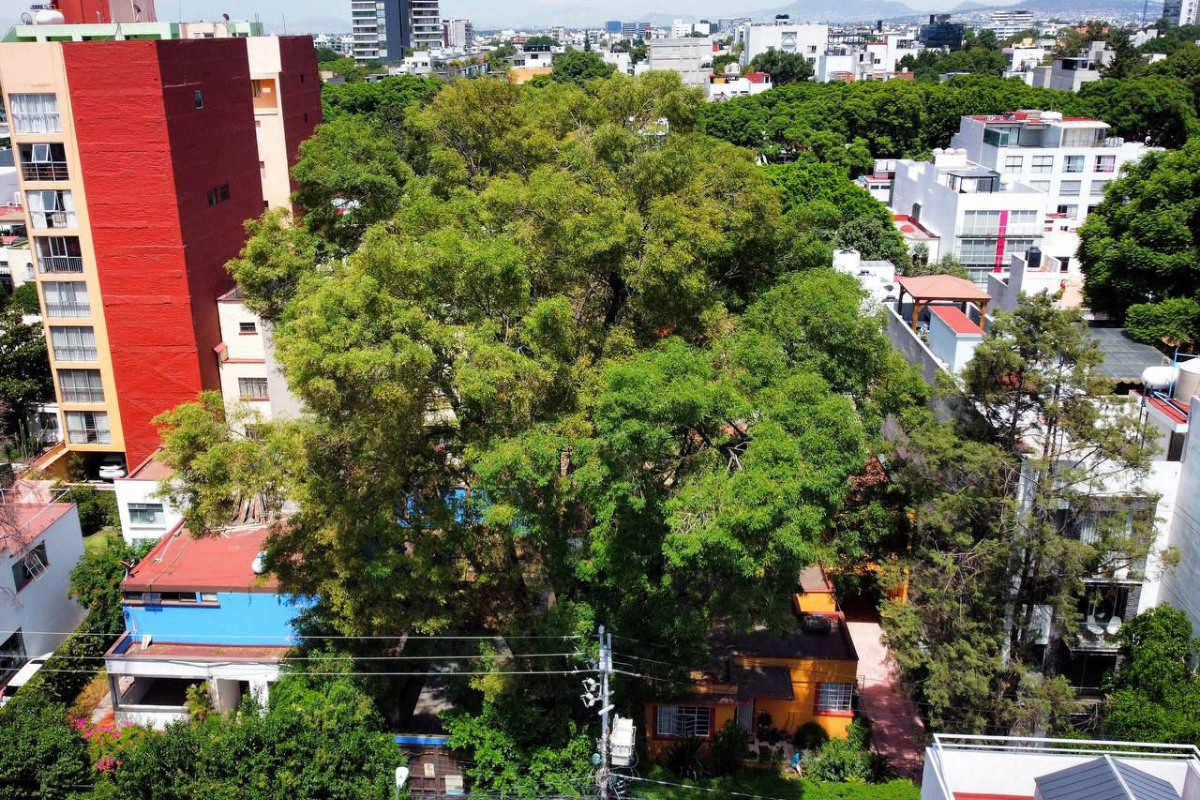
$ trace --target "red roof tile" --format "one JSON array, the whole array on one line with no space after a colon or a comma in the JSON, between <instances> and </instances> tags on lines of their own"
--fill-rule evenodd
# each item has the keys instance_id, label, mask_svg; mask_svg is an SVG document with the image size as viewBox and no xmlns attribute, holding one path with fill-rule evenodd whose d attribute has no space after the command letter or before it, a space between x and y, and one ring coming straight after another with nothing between
<instances>
[{"instance_id":1,"label":"red roof tile","mask_svg":"<svg viewBox=\"0 0 1200 800\"><path fill-rule=\"evenodd\" d=\"M938 317L957 334L971 334L982 335L982 329L965 315L959 308L949 305L930 306L930 312Z\"/></svg>"},{"instance_id":2,"label":"red roof tile","mask_svg":"<svg viewBox=\"0 0 1200 800\"><path fill-rule=\"evenodd\" d=\"M133 592L160 591L212 591L273 592L278 588L278 579L271 575L257 575L251 568L257 553L265 549L264 543L270 532L266 526L228 530L197 538L184 529L181 523L159 542L135 568L122 585L123 590Z\"/></svg>"},{"instance_id":3,"label":"red roof tile","mask_svg":"<svg viewBox=\"0 0 1200 800\"><path fill-rule=\"evenodd\" d=\"M986 301L991 299L989 295L968 280L948 275L931 275L912 277L898 277L897 281L905 291L919 301L944 300L967 301Z\"/></svg>"},{"instance_id":4,"label":"red roof tile","mask_svg":"<svg viewBox=\"0 0 1200 800\"><path fill-rule=\"evenodd\" d=\"M71 510L72 503L51 503L46 505L27 503L13 503L0 506L0 525L4 530L4 535L0 536L0 542L11 555L16 555Z\"/></svg>"},{"instance_id":5,"label":"red roof tile","mask_svg":"<svg viewBox=\"0 0 1200 800\"><path fill-rule=\"evenodd\" d=\"M118 480L130 480L161 481L167 479L173 474L173 470L159 459L161 450L157 450L142 462L127 476Z\"/></svg>"}]
</instances>

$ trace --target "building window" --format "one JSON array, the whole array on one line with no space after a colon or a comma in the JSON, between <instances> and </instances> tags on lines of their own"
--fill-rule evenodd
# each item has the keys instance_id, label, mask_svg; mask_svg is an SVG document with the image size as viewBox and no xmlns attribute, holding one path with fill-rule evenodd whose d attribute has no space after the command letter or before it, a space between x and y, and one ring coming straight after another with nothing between
<instances>
[{"instance_id":1,"label":"building window","mask_svg":"<svg viewBox=\"0 0 1200 800\"><path fill-rule=\"evenodd\" d=\"M229 184L226 183L221 185L218 190L219 200L222 202L227 202L230 198L230 193Z\"/></svg>"},{"instance_id":2,"label":"building window","mask_svg":"<svg viewBox=\"0 0 1200 800\"><path fill-rule=\"evenodd\" d=\"M250 322L239 322L239 335L253 335L257 333L256 323L252 321Z\"/></svg>"},{"instance_id":3,"label":"building window","mask_svg":"<svg viewBox=\"0 0 1200 800\"><path fill-rule=\"evenodd\" d=\"M1100 173L1111 173L1115 172L1116 166L1116 155L1102 155L1096 157L1095 162L1094 171Z\"/></svg>"},{"instance_id":4,"label":"building window","mask_svg":"<svg viewBox=\"0 0 1200 800\"><path fill-rule=\"evenodd\" d=\"M81 282L65 282L47 281L40 284L42 288L44 305L48 317L55 318L63 318L86 317L90 315L90 305L86 285Z\"/></svg>"},{"instance_id":5,"label":"building window","mask_svg":"<svg viewBox=\"0 0 1200 800\"><path fill-rule=\"evenodd\" d=\"M131 526L135 527L165 529L165 517L163 503L130 503L128 507L130 516Z\"/></svg>"},{"instance_id":6,"label":"building window","mask_svg":"<svg viewBox=\"0 0 1200 800\"><path fill-rule=\"evenodd\" d=\"M1069 155L1064 157L1064 173L1082 173L1084 170L1084 155Z\"/></svg>"},{"instance_id":7,"label":"building window","mask_svg":"<svg viewBox=\"0 0 1200 800\"><path fill-rule=\"evenodd\" d=\"M1033 173L1048 173L1053 171L1054 163L1054 156L1040 156L1033 156L1032 169Z\"/></svg>"},{"instance_id":8,"label":"building window","mask_svg":"<svg viewBox=\"0 0 1200 800\"><path fill-rule=\"evenodd\" d=\"M55 359L60 361L93 362L98 360L98 353L95 340L94 329L89 326L50 326L51 341Z\"/></svg>"},{"instance_id":9,"label":"building window","mask_svg":"<svg viewBox=\"0 0 1200 800\"><path fill-rule=\"evenodd\" d=\"M263 95L263 90L262 81L257 79L251 80L252 88L252 93L254 98L261 98Z\"/></svg>"},{"instance_id":10,"label":"building window","mask_svg":"<svg viewBox=\"0 0 1200 800\"><path fill-rule=\"evenodd\" d=\"M207 190L207 203L209 207L217 206L217 191L215 188Z\"/></svg>"},{"instance_id":11,"label":"building window","mask_svg":"<svg viewBox=\"0 0 1200 800\"><path fill-rule=\"evenodd\" d=\"M255 128L256 138L261 141L262 131L262 124L261 120L255 120Z\"/></svg>"},{"instance_id":12,"label":"building window","mask_svg":"<svg viewBox=\"0 0 1200 800\"><path fill-rule=\"evenodd\" d=\"M64 145L60 143L36 143L19 145L22 174L23 179L27 181L63 181L69 179Z\"/></svg>"},{"instance_id":13,"label":"building window","mask_svg":"<svg viewBox=\"0 0 1200 800\"><path fill-rule=\"evenodd\" d=\"M111 433L107 413L103 412L91 412L67 411L66 415L68 439L73 444L111 444Z\"/></svg>"},{"instance_id":14,"label":"building window","mask_svg":"<svg viewBox=\"0 0 1200 800\"><path fill-rule=\"evenodd\" d=\"M266 173L266 166L265 161L259 161L260 173L260 180L265 181L267 176Z\"/></svg>"},{"instance_id":15,"label":"building window","mask_svg":"<svg viewBox=\"0 0 1200 800\"><path fill-rule=\"evenodd\" d=\"M1069 181L1065 180L1060 183L1060 195L1065 196L1079 196L1081 192L1081 181L1075 180Z\"/></svg>"},{"instance_id":16,"label":"building window","mask_svg":"<svg viewBox=\"0 0 1200 800\"><path fill-rule=\"evenodd\" d=\"M239 398L244 401L257 400L268 400L268 387L266 378L238 378Z\"/></svg>"},{"instance_id":17,"label":"building window","mask_svg":"<svg viewBox=\"0 0 1200 800\"><path fill-rule=\"evenodd\" d=\"M819 687L817 705L817 712L851 712L853 693L853 683L820 683Z\"/></svg>"},{"instance_id":18,"label":"building window","mask_svg":"<svg viewBox=\"0 0 1200 800\"><path fill-rule=\"evenodd\" d=\"M1097 197L1102 197L1109 182L1106 180L1095 180L1091 183L1090 190L1090 196Z\"/></svg>"},{"instance_id":19,"label":"building window","mask_svg":"<svg viewBox=\"0 0 1200 800\"><path fill-rule=\"evenodd\" d=\"M685 738L707 738L711 733L711 714L708 706L659 705L657 709L656 731L658 736Z\"/></svg>"},{"instance_id":20,"label":"building window","mask_svg":"<svg viewBox=\"0 0 1200 800\"><path fill-rule=\"evenodd\" d=\"M196 109L200 109L204 108L204 98L202 90L194 90L194 106Z\"/></svg>"},{"instance_id":21,"label":"building window","mask_svg":"<svg viewBox=\"0 0 1200 800\"><path fill-rule=\"evenodd\" d=\"M52 190L33 190L25 192L27 204L33 228L72 228L76 226L76 217L72 194L70 191Z\"/></svg>"},{"instance_id":22,"label":"building window","mask_svg":"<svg viewBox=\"0 0 1200 800\"><path fill-rule=\"evenodd\" d=\"M1068 219L1076 219L1078 212L1078 205L1070 204L1062 204L1057 207L1057 213L1063 215Z\"/></svg>"},{"instance_id":23,"label":"building window","mask_svg":"<svg viewBox=\"0 0 1200 800\"><path fill-rule=\"evenodd\" d=\"M13 122L14 132L19 134L40 133L61 133L61 120L58 112L56 96L52 93L32 93L30 94L9 94L10 107L9 111Z\"/></svg>"},{"instance_id":24,"label":"building window","mask_svg":"<svg viewBox=\"0 0 1200 800\"><path fill-rule=\"evenodd\" d=\"M219 601L218 594L214 592L202 592L200 595L200 603L216 603Z\"/></svg>"},{"instance_id":25,"label":"building window","mask_svg":"<svg viewBox=\"0 0 1200 800\"><path fill-rule=\"evenodd\" d=\"M43 541L19 558L12 566L15 590L19 592L27 585L41 575L47 570L49 563L45 544Z\"/></svg>"},{"instance_id":26,"label":"building window","mask_svg":"<svg viewBox=\"0 0 1200 800\"><path fill-rule=\"evenodd\" d=\"M1030 181L1030 186L1034 189L1045 193L1049 193L1051 185L1051 181L1045 180L1039 180L1037 181Z\"/></svg>"},{"instance_id":27,"label":"building window","mask_svg":"<svg viewBox=\"0 0 1200 800\"><path fill-rule=\"evenodd\" d=\"M23 641L22 631L18 629L2 643L0 643L0 684L5 683L9 677L27 662L27 656Z\"/></svg>"},{"instance_id":28,"label":"building window","mask_svg":"<svg viewBox=\"0 0 1200 800\"><path fill-rule=\"evenodd\" d=\"M58 369L60 390L64 403L103 403L105 398L99 370L79 369Z\"/></svg>"},{"instance_id":29,"label":"building window","mask_svg":"<svg viewBox=\"0 0 1200 800\"><path fill-rule=\"evenodd\" d=\"M1023 157L1019 155L1015 156L1006 156L1005 165L1005 173L1018 173L1022 171L1023 165Z\"/></svg>"},{"instance_id":30,"label":"building window","mask_svg":"<svg viewBox=\"0 0 1200 800\"><path fill-rule=\"evenodd\" d=\"M51 237L35 237L36 250L41 273L82 273L83 269L82 253L78 237L72 236L55 236Z\"/></svg>"},{"instance_id":31,"label":"building window","mask_svg":"<svg viewBox=\"0 0 1200 800\"><path fill-rule=\"evenodd\" d=\"M997 210L969 210L964 212L961 235L970 236L994 236L999 234L1001 212Z\"/></svg>"}]
</instances>

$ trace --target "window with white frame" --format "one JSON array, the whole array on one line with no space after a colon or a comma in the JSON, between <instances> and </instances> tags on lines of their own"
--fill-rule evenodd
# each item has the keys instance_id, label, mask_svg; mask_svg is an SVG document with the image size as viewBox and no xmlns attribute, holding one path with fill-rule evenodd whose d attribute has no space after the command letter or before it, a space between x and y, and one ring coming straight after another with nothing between
<instances>
[{"instance_id":1,"label":"window with white frame","mask_svg":"<svg viewBox=\"0 0 1200 800\"><path fill-rule=\"evenodd\" d=\"M63 401L69 403L104 403L104 393L99 370L81 369L60 369L58 372L60 388Z\"/></svg>"},{"instance_id":2,"label":"window with white frame","mask_svg":"<svg viewBox=\"0 0 1200 800\"><path fill-rule=\"evenodd\" d=\"M241 400L264 400L268 399L268 383L266 378L238 378L239 396Z\"/></svg>"},{"instance_id":3,"label":"window with white frame","mask_svg":"<svg viewBox=\"0 0 1200 800\"><path fill-rule=\"evenodd\" d=\"M1069 155L1064 157L1064 167L1063 171L1066 173L1082 173L1084 170L1084 160L1086 158L1082 155Z\"/></svg>"},{"instance_id":4,"label":"window with white frame","mask_svg":"<svg viewBox=\"0 0 1200 800\"><path fill-rule=\"evenodd\" d=\"M1065 180L1060 183L1060 196L1079 196L1081 192L1082 182L1077 180Z\"/></svg>"},{"instance_id":5,"label":"window with white frame","mask_svg":"<svg viewBox=\"0 0 1200 800\"><path fill-rule=\"evenodd\" d=\"M1039 180L1037 181L1030 181L1030 186L1034 189L1045 193L1049 193L1051 185L1051 181L1045 180Z\"/></svg>"},{"instance_id":6,"label":"window with white frame","mask_svg":"<svg viewBox=\"0 0 1200 800\"><path fill-rule=\"evenodd\" d=\"M111 434L107 412L92 412L66 411L66 416L68 440L75 444L111 444Z\"/></svg>"},{"instance_id":7,"label":"window with white frame","mask_svg":"<svg viewBox=\"0 0 1200 800\"><path fill-rule=\"evenodd\" d=\"M852 710L853 683L820 683L819 688L817 706L817 712L847 712Z\"/></svg>"},{"instance_id":8,"label":"window with white frame","mask_svg":"<svg viewBox=\"0 0 1200 800\"><path fill-rule=\"evenodd\" d=\"M61 133L61 125L56 96L52 93L9 94L10 107L9 112L13 122L14 132L19 134L40 133Z\"/></svg>"},{"instance_id":9,"label":"window with white frame","mask_svg":"<svg viewBox=\"0 0 1200 800\"><path fill-rule=\"evenodd\" d=\"M1074 220L1078 214L1078 205L1074 204L1062 204L1057 207L1057 213L1064 215L1068 219Z\"/></svg>"},{"instance_id":10,"label":"window with white frame","mask_svg":"<svg viewBox=\"0 0 1200 800\"><path fill-rule=\"evenodd\" d=\"M1008 155L1005 160L1005 173L1018 173L1022 171L1023 165L1023 157L1019 155Z\"/></svg>"},{"instance_id":11,"label":"window with white frame","mask_svg":"<svg viewBox=\"0 0 1200 800\"><path fill-rule=\"evenodd\" d=\"M71 317L85 317L90 315L90 305L85 282L75 282L45 281L40 283L43 293L43 299L48 317L56 318Z\"/></svg>"},{"instance_id":12,"label":"window with white frame","mask_svg":"<svg viewBox=\"0 0 1200 800\"><path fill-rule=\"evenodd\" d=\"M41 575L47 570L49 563L45 543L42 542L19 557L12 565L12 570L15 590L19 592L29 583Z\"/></svg>"},{"instance_id":13,"label":"window with white frame","mask_svg":"<svg viewBox=\"0 0 1200 800\"><path fill-rule=\"evenodd\" d=\"M987 239L964 239L960 241L959 251L956 255L960 261L966 264L990 264L994 262L996 254L996 241Z\"/></svg>"},{"instance_id":14,"label":"window with white frame","mask_svg":"<svg viewBox=\"0 0 1200 800\"><path fill-rule=\"evenodd\" d=\"M1007 224L1009 228L1016 226L1021 226L1036 225L1038 221L1038 211L1026 209L1027 210L1018 210L1010 211Z\"/></svg>"},{"instance_id":15,"label":"window with white frame","mask_svg":"<svg viewBox=\"0 0 1200 800\"><path fill-rule=\"evenodd\" d=\"M34 190L25 192L32 225L36 228L76 228L76 214L71 191L59 190Z\"/></svg>"},{"instance_id":16,"label":"window with white frame","mask_svg":"<svg viewBox=\"0 0 1200 800\"><path fill-rule=\"evenodd\" d=\"M98 360L98 353L96 345L94 330L91 326L50 326L51 340L55 359L60 361L93 362Z\"/></svg>"},{"instance_id":17,"label":"window with white frame","mask_svg":"<svg viewBox=\"0 0 1200 800\"><path fill-rule=\"evenodd\" d=\"M165 529L165 516L163 503L130 503L128 507L132 527Z\"/></svg>"},{"instance_id":18,"label":"window with white frame","mask_svg":"<svg viewBox=\"0 0 1200 800\"><path fill-rule=\"evenodd\" d=\"M1090 191L1090 196L1095 197L1103 197L1105 189L1110 182L1106 180L1095 180L1091 182Z\"/></svg>"},{"instance_id":19,"label":"window with white frame","mask_svg":"<svg viewBox=\"0 0 1200 800\"><path fill-rule=\"evenodd\" d=\"M1100 173L1110 173L1115 172L1116 166L1116 155L1099 155L1095 159L1094 171Z\"/></svg>"},{"instance_id":20,"label":"window with white frame","mask_svg":"<svg viewBox=\"0 0 1200 800\"><path fill-rule=\"evenodd\" d=\"M1001 217L1001 212L997 210L968 210L963 213L963 235L998 235Z\"/></svg>"},{"instance_id":21,"label":"window with white frame","mask_svg":"<svg viewBox=\"0 0 1200 800\"><path fill-rule=\"evenodd\" d=\"M657 711L656 729L657 735L684 738L707 738L711 733L711 716L709 706L659 705Z\"/></svg>"},{"instance_id":22,"label":"window with white frame","mask_svg":"<svg viewBox=\"0 0 1200 800\"><path fill-rule=\"evenodd\" d=\"M1048 155L1033 156L1032 169L1033 173L1048 173L1053 171L1054 163L1054 156Z\"/></svg>"}]
</instances>

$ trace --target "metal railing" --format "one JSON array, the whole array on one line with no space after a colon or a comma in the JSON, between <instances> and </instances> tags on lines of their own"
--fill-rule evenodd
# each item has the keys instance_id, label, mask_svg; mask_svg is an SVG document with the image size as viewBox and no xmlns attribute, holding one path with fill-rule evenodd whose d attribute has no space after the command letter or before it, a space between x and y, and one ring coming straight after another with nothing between
<instances>
[{"instance_id":1,"label":"metal railing","mask_svg":"<svg viewBox=\"0 0 1200 800\"><path fill-rule=\"evenodd\" d=\"M83 258L79 256L50 256L38 255L38 261L41 273L83 273Z\"/></svg>"},{"instance_id":2,"label":"metal railing","mask_svg":"<svg viewBox=\"0 0 1200 800\"><path fill-rule=\"evenodd\" d=\"M65 181L70 179L67 161L50 161L46 162L22 162L22 178L27 181Z\"/></svg>"},{"instance_id":3,"label":"metal railing","mask_svg":"<svg viewBox=\"0 0 1200 800\"><path fill-rule=\"evenodd\" d=\"M104 402L104 398L103 389L83 388L64 388L61 389L63 401L70 403L78 403L99 404Z\"/></svg>"},{"instance_id":4,"label":"metal railing","mask_svg":"<svg viewBox=\"0 0 1200 800\"><path fill-rule=\"evenodd\" d=\"M48 316L57 318L68 317L86 317L90 316L90 303L68 302L46 302L45 307Z\"/></svg>"},{"instance_id":5,"label":"metal railing","mask_svg":"<svg viewBox=\"0 0 1200 800\"><path fill-rule=\"evenodd\" d=\"M96 347L76 346L54 346L55 359L60 361L93 362L98 360L98 351Z\"/></svg>"},{"instance_id":6,"label":"metal railing","mask_svg":"<svg viewBox=\"0 0 1200 800\"><path fill-rule=\"evenodd\" d=\"M1008 237L1031 236L1041 235L1044 231L1043 225L1039 223L1031 223L1027 224L1010 224L1005 226L1002 234L998 225L964 225L957 228L956 235L962 237L997 238L1002 235Z\"/></svg>"},{"instance_id":7,"label":"metal railing","mask_svg":"<svg viewBox=\"0 0 1200 800\"><path fill-rule=\"evenodd\" d=\"M68 428L68 438L71 443L76 444L111 444L111 431L107 429L92 428L74 429Z\"/></svg>"}]
</instances>

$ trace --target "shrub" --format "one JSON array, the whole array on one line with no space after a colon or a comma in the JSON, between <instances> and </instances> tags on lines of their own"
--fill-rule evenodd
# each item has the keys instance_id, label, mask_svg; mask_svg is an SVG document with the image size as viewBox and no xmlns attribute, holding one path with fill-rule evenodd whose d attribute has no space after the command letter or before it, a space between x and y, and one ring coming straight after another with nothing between
<instances>
[{"instance_id":1,"label":"shrub","mask_svg":"<svg viewBox=\"0 0 1200 800\"><path fill-rule=\"evenodd\" d=\"M680 777L693 780L697 780L703 777L705 772L704 765L701 756L702 740L695 737L690 737L676 742L668 749L665 759L665 765L671 772Z\"/></svg>"},{"instance_id":2,"label":"shrub","mask_svg":"<svg viewBox=\"0 0 1200 800\"><path fill-rule=\"evenodd\" d=\"M1175 297L1156 303L1135 304L1129 307L1126 316L1127 329L1131 337L1138 341L1152 344L1156 344L1165 338L1175 342L1195 342L1200 339L1200 303L1193 299L1184 297Z\"/></svg>"},{"instance_id":3,"label":"shrub","mask_svg":"<svg viewBox=\"0 0 1200 800\"><path fill-rule=\"evenodd\" d=\"M14 306L19 309L24 314L41 314L36 283L31 282L23 284L14 290L11 298Z\"/></svg>"},{"instance_id":4,"label":"shrub","mask_svg":"<svg viewBox=\"0 0 1200 800\"><path fill-rule=\"evenodd\" d=\"M88 537L106 527L120 527L120 520L114 491L101 491L87 487L73 487L63 494L61 501L76 504L83 534Z\"/></svg>"},{"instance_id":5,"label":"shrub","mask_svg":"<svg viewBox=\"0 0 1200 800\"><path fill-rule=\"evenodd\" d=\"M827 733L818 723L811 721L799 727L793 737L793 746L799 751L818 750L830 739Z\"/></svg>"},{"instance_id":6,"label":"shrub","mask_svg":"<svg viewBox=\"0 0 1200 800\"><path fill-rule=\"evenodd\" d=\"M713 775L718 776L733 775L740 771L743 761L750 755L749 733L734 720L729 720L714 738L711 749L711 770Z\"/></svg>"},{"instance_id":7,"label":"shrub","mask_svg":"<svg viewBox=\"0 0 1200 800\"><path fill-rule=\"evenodd\" d=\"M886 772L886 763L869 749L870 739L870 727L857 719L851 726L846 739L831 739L803 761L806 776L815 780L835 782L872 782L880 780Z\"/></svg>"}]
</instances>

